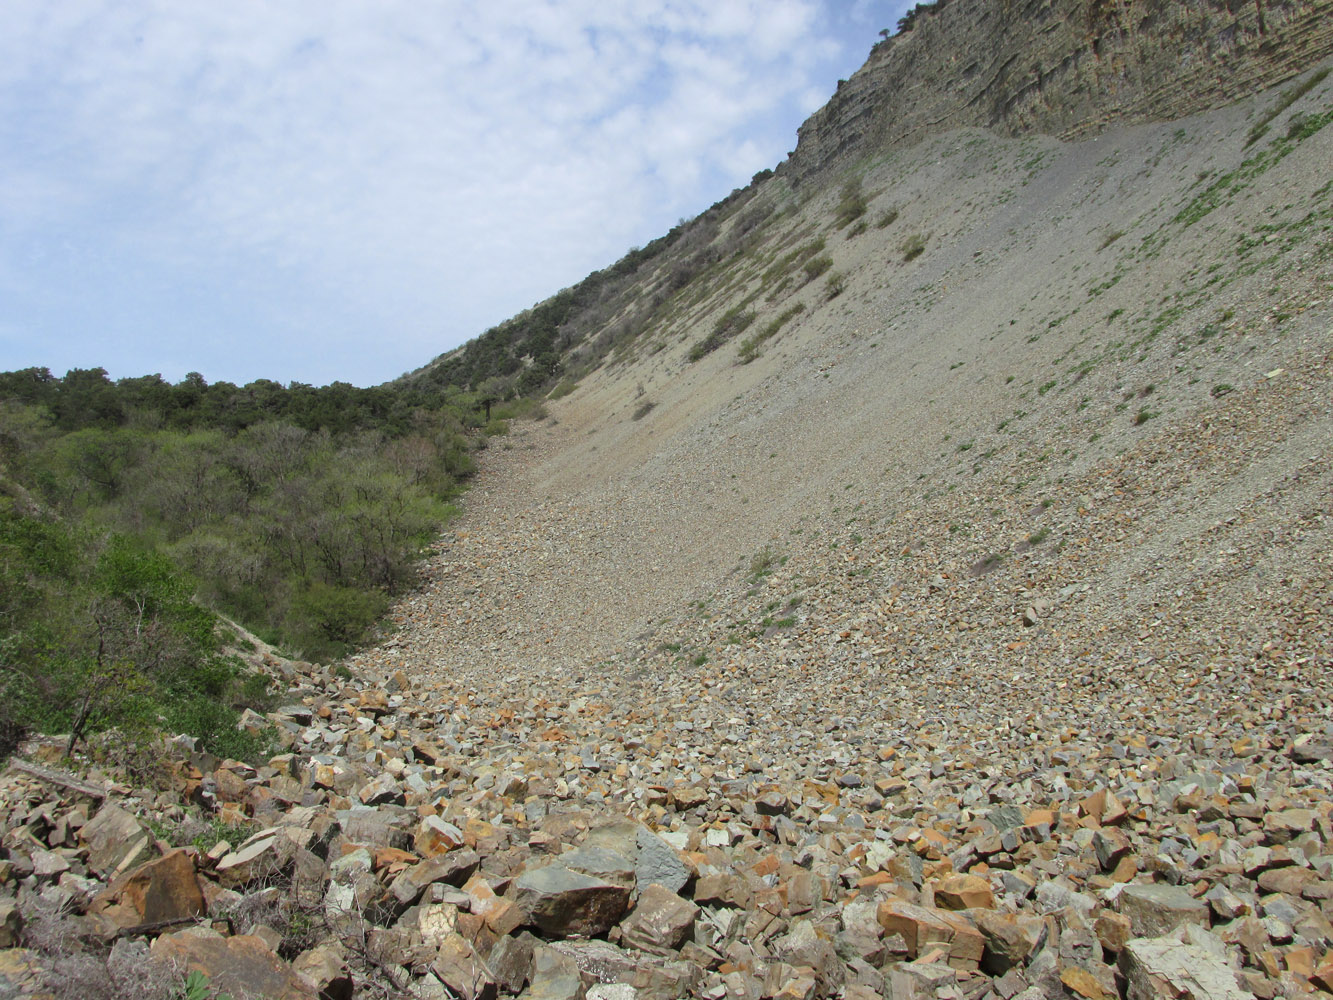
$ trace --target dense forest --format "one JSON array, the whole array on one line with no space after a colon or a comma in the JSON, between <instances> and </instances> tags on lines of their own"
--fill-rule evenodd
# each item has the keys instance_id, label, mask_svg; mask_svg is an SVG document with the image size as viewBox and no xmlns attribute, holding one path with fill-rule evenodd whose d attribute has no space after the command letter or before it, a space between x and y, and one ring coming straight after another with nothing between
<instances>
[{"instance_id":1,"label":"dense forest","mask_svg":"<svg viewBox=\"0 0 1333 1000\"><path fill-rule=\"evenodd\" d=\"M111 380L102 369L74 370L59 378L40 368L0 374L0 754L27 729L73 734L70 745L90 732L113 729L126 740L163 728L200 737L217 753L256 751L234 727L238 710L264 705L265 686L228 653L229 619L299 656L327 661L366 638L393 597L411 583L422 552L453 512L451 503L474 468L474 453L515 409L481 407L477 395L437 384L363 389L340 383L324 387L259 381L241 387L192 375L173 385L156 376Z\"/></svg>"}]
</instances>

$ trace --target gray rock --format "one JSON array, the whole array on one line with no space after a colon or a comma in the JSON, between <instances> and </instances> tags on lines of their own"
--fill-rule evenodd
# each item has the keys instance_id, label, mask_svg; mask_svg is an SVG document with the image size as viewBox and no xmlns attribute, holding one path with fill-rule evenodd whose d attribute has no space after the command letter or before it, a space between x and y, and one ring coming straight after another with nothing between
<instances>
[{"instance_id":1,"label":"gray rock","mask_svg":"<svg viewBox=\"0 0 1333 1000\"><path fill-rule=\"evenodd\" d=\"M844 984L845 968L830 941L818 933L812 921L803 919L794 922L789 932L773 942L773 951L785 961L795 966L805 966L814 970L822 995L829 996Z\"/></svg>"},{"instance_id":2,"label":"gray rock","mask_svg":"<svg viewBox=\"0 0 1333 1000\"><path fill-rule=\"evenodd\" d=\"M498 992L498 985L482 959L476 952L471 944L459 934L453 933L445 938L430 968L460 1000L493 1000Z\"/></svg>"},{"instance_id":3,"label":"gray rock","mask_svg":"<svg viewBox=\"0 0 1333 1000\"><path fill-rule=\"evenodd\" d=\"M1165 937L1132 939L1120 953L1119 966L1127 981L1127 1000L1253 1000L1253 995L1238 986L1234 973L1226 963L1204 948Z\"/></svg>"},{"instance_id":4,"label":"gray rock","mask_svg":"<svg viewBox=\"0 0 1333 1000\"><path fill-rule=\"evenodd\" d=\"M647 828L639 827L636 837L637 855L635 863L635 873L640 892L647 886L655 883L677 893L687 884L689 877L688 870L673 847Z\"/></svg>"},{"instance_id":5,"label":"gray rock","mask_svg":"<svg viewBox=\"0 0 1333 1000\"><path fill-rule=\"evenodd\" d=\"M1119 912L1130 918L1133 934L1137 937L1157 937L1169 933L1187 922L1207 929L1211 925L1208 905L1190 896L1188 892L1176 886L1155 884L1129 884L1119 894L1116 901Z\"/></svg>"},{"instance_id":6,"label":"gray rock","mask_svg":"<svg viewBox=\"0 0 1333 1000\"><path fill-rule=\"evenodd\" d=\"M224 887L236 889L277 877L294 858L296 845L278 832L271 832L266 836L251 839L221 859L216 868L217 879Z\"/></svg>"},{"instance_id":7,"label":"gray rock","mask_svg":"<svg viewBox=\"0 0 1333 1000\"><path fill-rule=\"evenodd\" d=\"M460 887L479 867L480 859L476 852L469 849L462 849L427 859L401 872L392 884L392 892L402 905L410 905L418 899L425 888L434 883L441 882Z\"/></svg>"},{"instance_id":8,"label":"gray rock","mask_svg":"<svg viewBox=\"0 0 1333 1000\"><path fill-rule=\"evenodd\" d=\"M591 937L603 933L619 921L628 907L631 889L554 865L522 873L513 883L506 896L520 907L529 923L554 936L582 935Z\"/></svg>"},{"instance_id":9,"label":"gray rock","mask_svg":"<svg viewBox=\"0 0 1333 1000\"><path fill-rule=\"evenodd\" d=\"M585 990L578 965L572 958L547 946L542 945L533 949L533 969L530 986L526 996L533 1000L583 1000Z\"/></svg>"},{"instance_id":10,"label":"gray rock","mask_svg":"<svg viewBox=\"0 0 1333 1000\"><path fill-rule=\"evenodd\" d=\"M524 933L502 937L493 948L487 960L492 973L505 992L512 994L520 993L532 974L534 947L540 942L533 935Z\"/></svg>"},{"instance_id":11,"label":"gray rock","mask_svg":"<svg viewBox=\"0 0 1333 1000\"><path fill-rule=\"evenodd\" d=\"M660 884L651 884L640 895L634 910L621 925L622 940L628 946L657 955L667 955L679 949L683 943L691 938L694 923L700 911L698 907Z\"/></svg>"},{"instance_id":12,"label":"gray rock","mask_svg":"<svg viewBox=\"0 0 1333 1000\"><path fill-rule=\"evenodd\" d=\"M0 900L0 949L15 948L19 946L23 923L22 915L13 900Z\"/></svg>"},{"instance_id":13,"label":"gray rock","mask_svg":"<svg viewBox=\"0 0 1333 1000\"><path fill-rule=\"evenodd\" d=\"M586 1000L639 1000L639 993L633 986L621 983L613 984L598 984L589 988L586 995Z\"/></svg>"},{"instance_id":14,"label":"gray rock","mask_svg":"<svg viewBox=\"0 0 1333 1000\"><path fill-rule=\"evenodd\" d=\"M623 885L632 889L635 883L635 863L623 854L610 848L586 845L559 857L559 864L573 871L589 875L617 885Z\"/></svg>"},{"instance_id":15,"label":"gray rock","mask_svg":"<svg viewBox=\"0 0 1333 1000\"><path fill-rule=\"evenodd\" d=\"M156 854L155 841L151 834L130 812L108 801L81 830L81 836L89 850L88 867L101 878L108 879L148 860Z\"/></svg>"},{"instance_id":16,"label":"gray rock","mask_svg":"<svg viewBox=\"0 0 1333 1000\"><path fill-rule=\"evenodd\" d=\"M336 816L345 837L353 843L379 848L388 847L403 850L409 850L413 841L408 828L414 818L405 808L391 806L374 807L355 806L350 809L337 811Z\"/></svg>"}]
</instances>

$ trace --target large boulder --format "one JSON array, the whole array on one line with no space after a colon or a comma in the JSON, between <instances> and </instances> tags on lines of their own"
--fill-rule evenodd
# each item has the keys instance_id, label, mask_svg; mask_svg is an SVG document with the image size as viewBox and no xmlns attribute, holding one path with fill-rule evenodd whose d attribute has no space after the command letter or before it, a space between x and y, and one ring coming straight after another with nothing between
<instances>
[{"instance_id":1,"label":"large boulder","mask_svg":"<svg viewBox=\"0 0 1333 1000\"><path fill-rule=\"evenodd\" d=\"M112 803L106 803L83 828L80 834L88 850L88 868L102 879L109 880L156 855L155 839L150 831L130 812Z\"/></svg>"},{"instance_id":2,"label":"large boulder","mask_svg":"<svg viewBox=\"0 0 1333 1000\"><path fill-rule=\"evenodd\" d=\"M621 925L621 935L624 943L639 950L660 955L667 955L679 949L683 943L692 937L694 923L700 911L699 907L659 884L650 884L641 893L634 910Z\"/></svg>"},{"instance_id":3,"label":"large boulder","mask_svg":"<svg viewBox=\"0 0 1333 1000\"><path fill-rule=\"evenodd\" d=\"M1118 964L1127 984L1126 1000L1254 1000L1253 994L1239 987L1234 973L1226 962L1208 950L1195 944L1186 944L1169 937L1131 939L1120 953Z\"/></svg>"},{"instance_id":4,"label":"large boulder","mask_svg":"<svg viewBox=\"0 0 1333 1000\"><path fill-rule=\"evenodd\" d=\"M205 912L205 903L192 859L184 850L178 849L141 865L117 879L90 903L89 914L103 914L114 926L127 927L143 924L155 924L194 917Z\"/></svg>"},{"instance_id":5,"label":"large boulder","mask_svg":"<svg viewBox=\"0 0 1333 1000\"><path fill-rule=\"evenodd\" d=\"M521 909L529 923L538 927L543 933L558 937L574 935L595 936L606 932L619 921L627 910L631 889L554 865L522 873L512 884L507 894Z\"/></svg>"},{"instance_id":6,"label":"large boulder","mask_svg":"<svg viewBox=\"0 0 1333 1000\"><path fill-rule=\"evenodd\" d=\"M1164 884L1128 884L1115 898L1119 912L1130 919L1133 932L1136 937L1149 938L1168 934L1186 923L1206 928L1210 926L1209 908L1205 901L1194 898L1181 887Z\"/></svg>"},{"instance_id":7,"label":"large boulder","mask_svg":"<svg viewBox=\"0 0 1333 1000\"><path fill-rule=\"evenodd\" d=\"M173 968L181 975L196 971L207 977L213 990L239 996L261 996L269 1000L317 1000L317 993L306 981L276 955L260 937L251 935L223 937L215 932L193 929L184 932L162 935L156 939L151 948L152 958Z\"/></svg>"}]
</instances>

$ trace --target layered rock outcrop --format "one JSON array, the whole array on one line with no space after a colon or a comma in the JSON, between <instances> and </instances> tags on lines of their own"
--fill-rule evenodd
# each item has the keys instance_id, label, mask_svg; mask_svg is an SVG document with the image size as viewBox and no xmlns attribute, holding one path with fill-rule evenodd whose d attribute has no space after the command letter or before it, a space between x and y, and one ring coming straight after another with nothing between
<instances>
[{"instance_id":1,"label":"layered rock outcrop","mask_svg":"<svg viewBox=\"0 0 1333 1000\"><path fill-rule=\"evenodd\" d=\"M863 67L799 129L798 147L781 169L798 182L869 154L910 145L948 127L980 126L1011 135L1035 131L1070 138L1123 123L1173 119L1224 104L1288 79L1333 53L1333 0L953 0L915 19L914 28L877 44Z\"/></svg>"}]
</instances>

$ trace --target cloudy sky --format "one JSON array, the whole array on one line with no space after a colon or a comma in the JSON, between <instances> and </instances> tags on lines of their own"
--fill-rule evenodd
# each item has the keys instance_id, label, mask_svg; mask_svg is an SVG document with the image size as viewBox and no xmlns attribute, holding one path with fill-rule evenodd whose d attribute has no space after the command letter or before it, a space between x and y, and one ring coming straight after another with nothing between
<instances>
[{"instance_id":1,"label":"cloudy sky","mask_svg":"<svg viewBox=\"0 0 1333 1000\"><path fill-rule=\"evenodd\" d=\"M156 372L175 382L192 370L216 380L375 384L413 368L641 245L781 160L795 144L795 128L864 61L881 28L892 28L908 3L884 0L62 0L5 0L0 6L0 369L105 367L114 378Z\"/></svg>"}]
</instances>

